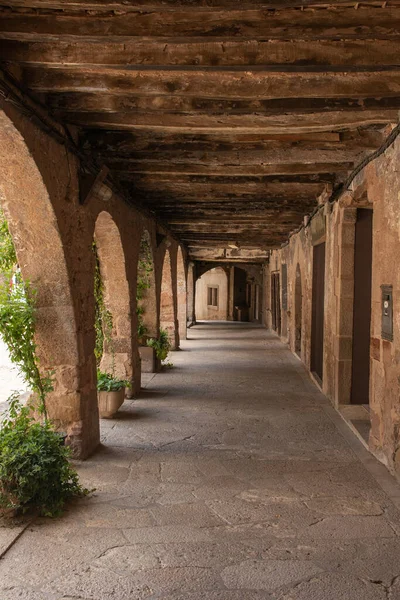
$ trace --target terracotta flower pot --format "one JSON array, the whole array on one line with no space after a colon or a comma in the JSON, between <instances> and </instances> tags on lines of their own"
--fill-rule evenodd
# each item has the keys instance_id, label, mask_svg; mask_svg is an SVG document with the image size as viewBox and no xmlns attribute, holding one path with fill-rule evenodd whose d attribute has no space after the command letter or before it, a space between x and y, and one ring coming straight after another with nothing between
<instances>
[{"instance_id":1,"label":"terracotta flower pot","mask_svg":"<svg viewBox=\"0 0 400 600\"><path fill-rule=\"evenodd\" d=\"M101 418L112 418L118 410L124 401L125 395L125 388L119 389L121 390L111 392L103 391L98 392L98 399L99 413Z\"/></svg>"}]
</instances>

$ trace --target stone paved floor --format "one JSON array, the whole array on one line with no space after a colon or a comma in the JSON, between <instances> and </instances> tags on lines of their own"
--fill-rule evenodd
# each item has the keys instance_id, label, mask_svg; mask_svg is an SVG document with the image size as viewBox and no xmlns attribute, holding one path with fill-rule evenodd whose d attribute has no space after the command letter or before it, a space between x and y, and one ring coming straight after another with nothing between
<instances>
[{"instance_id":1,"label":"stone paved floor","mask_svg":"<svg viewBox=\"0 0 400 600\"><path fill-rule=\"evenodd\" d=\"M300 362L272 335L260 328L235 324L205 324L191 329L183 351L173 354L174 369L149 379L141 400L126 402L116 421L102 421L103 448L90 460L78 466L85 484L98 487L96 496L73 505L61 520L41 519L29 527L0 562L0 600L56 600L61 599L128 600L400 600L400 519L398 511L371 473L375 470L387 483L395 500L400 498L399 488L351 434L327 402L308 379Z\"/></svg>"}]
</instances>

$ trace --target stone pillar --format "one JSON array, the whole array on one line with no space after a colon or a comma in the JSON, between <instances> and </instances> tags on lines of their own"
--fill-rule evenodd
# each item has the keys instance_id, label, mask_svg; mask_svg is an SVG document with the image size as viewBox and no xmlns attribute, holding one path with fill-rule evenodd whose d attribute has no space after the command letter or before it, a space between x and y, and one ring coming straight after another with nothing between
<instances>
[{"instance_id":1,"label":"stone pillar","mask_svg":"<svg viewBox=\"0 0 400 600\"><path fill-rule=\"evenodd\" d=\"M334 294L336 298L337 306L336 332L335 339L335 375L334 400L336 408L341 404L349 404L351 397L352 354L353 317L354 283L354 259L355 227L357 212L357 208L347 208L342 210L337 248L337 255L334 261L337 267L334 279Z\"/></svg>"}]
</instances>

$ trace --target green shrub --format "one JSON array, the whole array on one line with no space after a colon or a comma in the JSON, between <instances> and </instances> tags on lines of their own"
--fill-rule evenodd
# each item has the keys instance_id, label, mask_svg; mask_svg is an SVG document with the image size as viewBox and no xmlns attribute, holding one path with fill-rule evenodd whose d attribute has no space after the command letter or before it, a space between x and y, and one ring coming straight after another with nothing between
<instances>
[{"instance_id":1,"label":"green shrub","mask_svg":"<svg viewBox=\"0 0 400 600\"><path fill-rule=\"evenodd\" d=\"M99 370L97 373L97 387L98 391L105 391L109 392L118 391L124 388L130 388L131 385L129 381L117 378L115 375L108 373L104 373Z\"/></svg>"},{"instance_id":2,"label":"green shrub","mask_svg":"<svg viewBox=\"0 0 400 600\"><path fill-rule=\"evenodd\" d=\"M171 345L167 331L161 328L158 339L152 338L147 341L147 346L154 348L157 358L161 360L161 361L165 361L168 355L171 348Z\"/></svg>"},{"instance_id":3,"label":"green shrub","mask_svg":"<svg viewBox=\"0 0 400 600\"><path fill-rule=\"evenodd\" d=\"M10 405L0 431L0 513L10 508L22 513L32 508L45 516L55 516L60 514L66 502L72 498L85 496L90 492L79 484L78 475L69 463L70 449L63 445L60 435L55 432L48 421L41 423L35 422L31 415L31 407L21 405L18 394L14 393L9 399Z\"/></svg>"}]
</instances>

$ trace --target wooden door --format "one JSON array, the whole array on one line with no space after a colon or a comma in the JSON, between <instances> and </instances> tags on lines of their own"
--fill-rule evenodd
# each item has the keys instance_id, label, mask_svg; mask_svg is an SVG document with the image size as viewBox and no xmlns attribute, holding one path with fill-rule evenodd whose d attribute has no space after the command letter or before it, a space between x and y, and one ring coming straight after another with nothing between
<instances>
[{"instance_id":1,"label":"wooden door","mask_svg":"<svg viewBox=\"0 0 400 600\"><path fill-rule=\"evenodd\" d=\"M355 231L354 278L353 338L352 355L352 370L351 403L356 404L369 404L370 357L370 336L371 314L372 252L372 210L366 209L358 209Z\"/></svg>"},{"instance_id":2,"label":"wooden door","mask_svg":"<svg viewBox=\"0 0 400 600\"><path fill-rule=\"evenodd\" d=\"M279 334L281 333L281 314L280 291L280 277L279 273L273 273L271 277L271 298L272 320L272 326L275 331Z\"/></svg>"}]
</instances>

